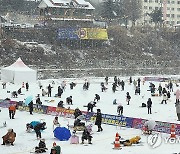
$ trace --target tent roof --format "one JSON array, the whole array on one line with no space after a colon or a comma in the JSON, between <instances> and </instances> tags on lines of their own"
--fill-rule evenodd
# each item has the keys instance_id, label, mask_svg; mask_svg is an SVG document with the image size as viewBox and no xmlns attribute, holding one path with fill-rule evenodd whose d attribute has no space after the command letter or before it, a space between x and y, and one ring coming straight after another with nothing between
<instances>
[{"instance_id":1,"label":"tent roof","mask_svg":"<svg viewBox=\"0 0 180 154\"><path fill-rule=\"evenodd\" d=\"M30 68L26 65L24 63L21 59L20 56L16 61L16 62L9 66L2 69L14 70L23 71L36 71Z\"/></svg>"}]
</instances>

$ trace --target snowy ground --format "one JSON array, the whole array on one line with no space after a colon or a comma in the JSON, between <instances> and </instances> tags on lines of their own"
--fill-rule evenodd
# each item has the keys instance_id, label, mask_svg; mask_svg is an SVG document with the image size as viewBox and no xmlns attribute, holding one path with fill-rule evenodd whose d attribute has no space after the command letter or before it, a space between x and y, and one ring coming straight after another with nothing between
<instances>
[{"instance_id":1,"label":"snowy ground","mask_svg":"<svg viewBox=\"0 0 180 154\"><path fill-rule=\"evenodd\" d=\"M0 126L5 120L7 123L7 128L0 128L0 133L2 137L6 133L8 128L13 128L17 135L14 147L8 146L0 146L0 153L5 154L24 154L29 153L34 150L32 149L39 144L38 143L35 133L25 133L25 127L26 123L36 120L45 119L47 125L47 129L42 133L42 137L46 139L46 144L49 149L48 154L53 142L56 141L58 145L62 146L62 153L65 154L110 154L110 153L115 154L119 153L128 154L147 154L168 153L176 153L180 152L179 148L179 144L167 144L163 143L158 148L152 149L147 143L147 137L142 135L140 130L131 129L127 128L118 128L114 126L102 125L104 131L101 133L96 132L97 130L97 126L93 126L93 144L89 146L84 146L80 144L76 145L71 145L69 141L59 141L53 137L53 132L52 123L54 116L37 114L31 115L27 112L23 112L17 111L14 120L10 120L8 116L8 110L3 108L1 113L0 111ZM152 114L150 115L147 114L147 108L143 108L139 107L143 102L146 103L148 98L151 97L149 91L147 91L149 88L149 82L145 82L145 86L141 84L141 95L134 95L134 86L128 84L127 78L119 78L125 80L125 91L121 91L119 87L117 92L113 93L111 89L113 80L112 77L108 86L108 90L105 92L101 92L100 83L104 81L104 78L88 78L90 83L90 87L88 91L83 91L82 86L84 82L84 79L63 79L55 80L55 84L52 86L54 87L52 93L53 97L57 92L57 88L61 83L64 80L67 82L67 87L61 98L49 97L40 97L44 105L57 106L57 103L61 100L65 101L66 97L73 95L73 105L69 106L74 110L77 106L82 110L87 110L83 106L94 99L94 94L97 93L101 96L101 99L94 111L96 111L96 108L101 108L102 113L117 114L116 112L117 106L111 104L115 98L119 100L124 106L124 116L141 118L172 122L178 123L175 110L175 98L174 93L171 93L171 98L167 104L160 104L162 99L161 97L152 97L153 104L152 109ZM112 150L113 146L111 143L115 140L115 133L118 131L123 138L128 139L137 135L141 135L142 139L143 146L123 147L121 151ZM17 101L24 100L27 96L32 95L35 97L38 93L41 94L41 90L39 89L38 84L30 84L30 88L28 92L22 89L23 95L19 95L18 98L12 99ZM17 90L22 86L20 85L7 84L6 90L0 87L0 98L4 99L11 96L7 92L8 90L12 91ZM66 119L60 117L60 121L61 125L66 127L69 120L70 124L74 123L72 119ZM126 91L130 92L131 98L132 98L129 107L126 103ZM44 89L53 81L52 80L41 81ZM71 91L68 84L72 81L78 85ZM44 100L55 100L55 103L48 103ZM157 86L160 84L157 82L153 82ZM168 134L163 134L163 137L168 136ZM163 87L168 83L162 83ZM80 138L82 133L78 132ZM177 89L174 85L174 91ZM67 104L65 107L69 107Z\"/></svg>"}]
</instances>

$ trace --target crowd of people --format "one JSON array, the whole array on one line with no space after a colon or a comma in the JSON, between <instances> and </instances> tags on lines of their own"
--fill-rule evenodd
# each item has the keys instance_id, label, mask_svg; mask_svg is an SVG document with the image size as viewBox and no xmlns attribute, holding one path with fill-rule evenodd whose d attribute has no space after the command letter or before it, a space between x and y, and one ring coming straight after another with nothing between
<instances>
[{"instance_id":1,"label":"crowd of people","mask_svg":"<svg viewBox=\"0 0 180 154\"><path fill-rule=\"evenodd\" d=\"M159 103L163 104L163 103L167 104L169 99L170 99L173 92L176 96L176 110L178 119L180 122L180 91L179 89L174 93L174 85L172 81L170 81L164 88L160 83L157 89L154 83L150 82L149 90L152 97L156 96L156 91L158 92L158 96L163 100ZM39 145L35 149L36 153L41 153L46 152L47 148L44 140L41 135L41 131L47 128L46 126L46 122L42 122L35 125L29 123L26 125L27 129L27 133L31 128L35 131L37 139L40 139ZM92 144L92 140L93 136L88 130L85 124L78 117L82 115L82 111L77 107L74 112L74 127L79 126L84 126L83 131L81 139L83 145L85 140L88 140L88 144ZM36 104L41 106L43 103L40 98L45 96L52 97L52 93L53 83L47 86L47 92L43 89L43 85L39 82L39 88L42 89L42 95L38 94L36 100ZM120 80L116 75L113 80L112 87L112 92L115 93L119 90L124 92L126 89L126 83L124 80ZM130 77L127 84L132 84L134 87L134 95L141 95L141 84L144 84L145 81L143 81L139 78L133 81L132 77ZM13 129L9 129L6 135L3 136L3 141L2 145L9 144L14 145L16 134ZM95 94L91 101L83 107L87 107L87 112L94 112L93 109L101 100L100 94ZM101 110L99 107L95 113L96 119L94 124L97 125L97 132L102 132L103 130L102 125L101 127L102 121L102 117ZM59 97L60 99L66 91L67 82L63 81L59 87L58 85L57 94L53 97ZM122 104L115 98L112 104L117 106L117 115L122 116L124 115L124 108ZM73 97L72 95L66 98L66 104L64 104L63 100L60 100L57 107L62 108L66 105L74 105L73 101ZM105 81L100 83L101 92L105 92L108 90L107 86L110 85L109 79L106 75ZM150 96L145 104L147 108L147 113L152 115L152 110L153 102ZM9 119L15 119L16 107L17 106L11 105L9 107ZM133 94L127 91L125 96L126 100L128 106L131 105L131 97ZM85 79L82 89L88 91L90 87L90 82ZM58 120L58 116L56 116L53 121L53 129L61 126ZM33 115L33 100L28 105L30 114ZM17 92L13 90L12 97L16 97L22 93L20 88ZM77 84L71 81L70 88L72 91ZM152 129L148 129L148 123L145 126L149 135L152 131ZM28 81L25 85L26 91L29 91L29 84ZM122 143L127 145L131 144L131 140ZM51 149L51 153L55 153L53 149ZM140 140L140 138L137 139Z\"/></svg>"}]
</instances>

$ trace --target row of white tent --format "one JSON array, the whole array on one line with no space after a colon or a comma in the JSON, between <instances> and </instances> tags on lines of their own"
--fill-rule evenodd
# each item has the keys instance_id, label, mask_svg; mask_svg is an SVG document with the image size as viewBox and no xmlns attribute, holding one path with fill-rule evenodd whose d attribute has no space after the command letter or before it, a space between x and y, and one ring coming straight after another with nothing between
<instances>
[{"instance_id":1,"label":"row of white tent","mask_svg":"<svg viewBox=\"0 0 180 154\"><path fill-rule=\"evenodd\" d=\"M22 58L18 58L16 62L9 66L1 69L1 81L4 82L10 82L16 84L22 84L23 82L27 82L31 83L36 82L37 78L37 71L30 68L26 65L24 63L21 59Z\"/></svg>"}]
</instances>

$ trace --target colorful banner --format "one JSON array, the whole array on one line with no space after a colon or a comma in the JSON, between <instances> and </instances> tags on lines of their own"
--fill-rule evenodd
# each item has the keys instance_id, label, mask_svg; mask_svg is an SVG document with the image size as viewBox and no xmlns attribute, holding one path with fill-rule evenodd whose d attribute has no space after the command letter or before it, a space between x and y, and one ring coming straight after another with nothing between
<instances>
[{"instance_id":1,"label":"colorful banner","mask_svg":"<svg viewBox=\"0 0 180 154\"><path fill-rule=\"evenodd\" d=\"M119 126L131 128L132 127L133 119L133 118L126 117L122 116L111 115L107 114L102 114L102 123L106 124ZM95 114L91 117L91 121L95 121L96 120L96 116Z\"/></svg>"},{"instance_id":2,"label":"colorful banner","mask_svg":"<svg viewBox=\"0 0 180 154\"><path fill-rule=\"evenodd\" d=\"M107 31L106 29L94 28L87 28L87 39L102 40L108 40L108 36ZM82 37L81 39L83 39Z\"/></svg>"},{"instance_id":3,"label":"colorful banner","mask_svg":"<svg viewBox=\"0 0 180 154\"><path fill-rule=\"evenodd\" d=\"M74 110L70 109L63 108L55 107L48 106L47 110L47 114L58 116L62 116L70 118L73 118L74 117L73 113L74 115Z\"/></svg>"},{"instance_id":4,"label":"colorful banner","mask_svg":"<svg viewBox=\"0 0 180 154\"><path fill-rule=\"evenodd\" d=\"M110 125L125 127L129 128L142 129L143 126L147 119L136 118L128 117L113 115L106 114L102 114L102 123ZM74 120L74 110L72 109L61 108L48 106L43 106L45 105L40 106L34 105L34 110L33 112L39 113L48 114L56 116L60 116L68 118L73 118ZM170 130L171 126L172 123L157 121L156 120L156 125L154 129L154 131L160 132L162 133L166 133L170 134ZM93 123L96 119L96 113L90 112L82 111L82 114L85 115L86 119L87 120L91 120ZM20 104L18 109L21 111L29 111L29 107L27 106L20 106ZM174 124L176 125L175 129L176 133L176 135L180 135L180 124ZM4 103L0 102L0 105ZM4 104L9 104L5 102ZM11 103L15 103L17 102L13 102Z\"/></svg>"},{"instance_id":5,"label":"colorful banner","mask_svg":"<svg viewBox=\"0 0 180 154\"><path fill-rule=\"evenodd\" d=\"M9 106L13 104L16 105L16 102L14 101L5 100L1 100L0 103L0 107L8 108Z\"/></svg>"},{"instance_id":6,"label":"colorful banner","mask_svg":"<svg viewBox=\"0 0 180 154\"><path fill-rule=\"evenodd\" d=\"M132 128L138 129L142 129L142 128L144 124L147 120L143 119L135 118L133 118Z\"/></svg>"},{"instance_id":7,"label":"colorful banner","mask_svg":"<svg viewBox=\"0 0 180 154\"><path fill-rule=\"evenodd\" d=\"M168 80L168 78L154 77L144 77L144 80L147 81L153 81L160 82L164 82Z\"/></svg>"},{"instance_id":8,"label":"colorful banner","mask_svg":"<svg viewBox=\"0 0 180 154\"><path fill-rule=\"evenodd\" d=\"M82 40L89 40L87 39L91 40L93 39L94 40L108 40L108 38L107 29L97 28L60 28L58 31L58 39L62 39L77 40L81 39Z\"/></svg>"},{"instance_id":9,"label":"colorful banner","mask_svg":"<svg viewBox=\"0 0 180 154\"><path fill-rule=\"evenodd\" d=\"M40 105L33 104L33 112L35 113L46 114L47 112L47 110L48 106ZM27 106L23 106L25 105L21 106L19 104L18 109L18 110L22 111L26 111L29 112L29 107Z\"/></svg>"},{"instance_id":10,"label":"colorful banner","mask_svg":"<svg viewBox=\"0 0 180 154\"><path fill-rule=\"evenodd\" d=\"M58 30L58 39L66 39L75 40L79 39L78 31L80 31L76 28L62 28Z\"/></svg>"}]
</instances>

